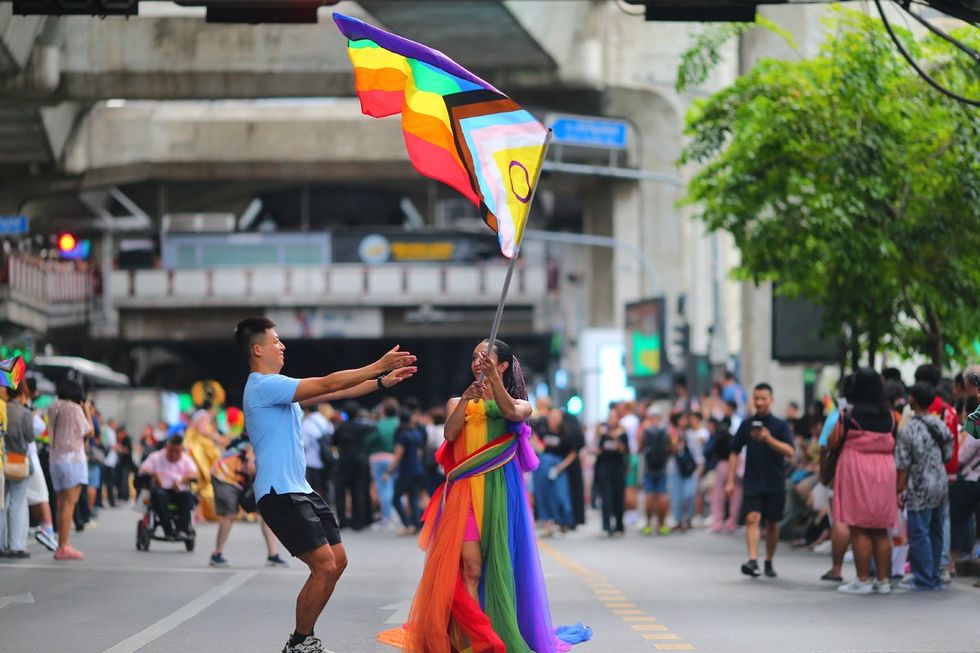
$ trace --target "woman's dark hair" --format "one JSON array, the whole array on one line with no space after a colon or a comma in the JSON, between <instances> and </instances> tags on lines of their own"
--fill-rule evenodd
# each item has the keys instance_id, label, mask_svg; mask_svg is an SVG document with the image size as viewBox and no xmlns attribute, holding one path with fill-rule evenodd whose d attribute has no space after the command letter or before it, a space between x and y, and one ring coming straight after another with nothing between
<instances>
[{"instance_id":1,"label":"woman's dark hair","mask_svg":"<svg viewBox=\"0 0 980 653\"><path fill-rule=\"evenodd\" d=\"M883 422L887 420L891 425L892 416L891 407L886 399L882 378L876 370L866 367L861 367L854 372L849 399L853 406L852 416L866 428L877 431L882 430L890 430L886 427L882 429L881 424L869 425L873 422Z\"/></svg>"},{"instance_id":2,"label":"woman's dark hair","mask_svg":"<svg viewBox=\"0 0 980 653\"><path fill-rule=\"evenodd\" d=\"M503 373L503 380L505 387L510 395L516 399L527 400L528 396L526 388L526 384L519 361L514 354L512 348L502 340L496 339L491 351L495 354L499 363L505 362L508 363L508 367ZM483 343L489 343L489 340L484 340Z\"/></svg>"},{"instance_id":3,"label":"woman's dark hair","mask_svg":"<svg viewBox=\"0 0 980 653\"><path fill-rule=\"evenodd\" d=\"M412 423L413 413L409 408L401 408L398 414L399 421L399 425L403 427L408 426Z\"/></svg>"},{"instance_id":4,"label":"woman's dark hair","mask_svg":"<svg viewBox=\"0 0 980 653\"><path fill-rule=\"evenodd\" d=\"M446 413L444 408L438 407L434 407L429 411L429 415L434 425L440 425L445 424L446 420Z\"/></svg>"},{"instance_id":5,"label":"woman's dark hair","mask_svg":"<svg viewBox=\"0 0 980 653\"><path fill-rule=\"evenodd\" d=\"M342 408L344 413L346 413L348 420L352 421L358 418L361 410L359 403L353 400L349 400L344 403Z\"/></svg>"},{"instance_id":6,"label":"woman's dark hair","mask_svg":"<svg viewBox=\"0 0 980 653\"><path fill-rule=\"evenodd\" d=\"M66 379L60 383L57 389L57 397L60 399L80 404L84 402L84 392L80 384L74 381Z\"/></svg>"}]
</instances>

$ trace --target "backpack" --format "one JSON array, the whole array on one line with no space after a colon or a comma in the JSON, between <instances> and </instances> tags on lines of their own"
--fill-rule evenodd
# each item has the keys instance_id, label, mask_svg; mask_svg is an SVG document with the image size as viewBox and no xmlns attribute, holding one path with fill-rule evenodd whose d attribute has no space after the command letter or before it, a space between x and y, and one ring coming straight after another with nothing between
<instances>
[{"instance_id":1,"label":"backpack","mask_svg":"<svg viewBox=\"0 0 980 653\"><path fill-rule=\"evenodd\" d=\"M676 454L676 462L678 471L682 477L686 478L691 476L697 468L697 464L685 441L684 448Z\"/></svg>"},{"instance_id":2,"label":"backpack","mask_svg":"<svg viewBox=\"0 0 980 653\"><path fill-rule=\"evenodd\" d=\"M663 470L666 466L670 456L669 447L669 437L667 432L664 428L651 429L649 428L644 430L643 434L644 454L646 466L648 471L659 472Z\"/></svg>"}]
</instances>

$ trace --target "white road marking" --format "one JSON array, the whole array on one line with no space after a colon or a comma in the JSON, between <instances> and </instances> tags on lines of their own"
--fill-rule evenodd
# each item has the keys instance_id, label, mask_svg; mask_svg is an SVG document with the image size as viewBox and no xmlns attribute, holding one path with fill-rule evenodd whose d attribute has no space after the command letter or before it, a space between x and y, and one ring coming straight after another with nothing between
<instances>
[{"instance_id":1,"label":"white road marking","mask_svg":"<svg viewBox=\"0 0 980 653\"><path fill-rule=\"evenodd\" d=\"M405 623L408 619L412 601L413 600L409 599L381 607L380 610L395 610L394 614L385 621L386 624L394 624L401 625Z\"/></svg>"},{"instance_id":2,"label":"white road marking","mask_svg":"<svg viewBox=\"0 0 980 653\"><path fill-rule=\"evenodd\" d=\"M34 604L35 602L33 595L29 592L17 595L12 595L0 597L0 609L11 604Z\"/></svg>"},{"instance_id":3,"label":"white road marking","mask_svg":"<svg viewBox=\"0 0 980 653\"><path fill-rule=\"evenodd\" d=\"M184 622L192 618L213 604L220 600L257 575L256 571L237 573L215 587L159 621L108 649L103 653L133 653L149 643L171 631Z\"/></svg>"}]
</instances>

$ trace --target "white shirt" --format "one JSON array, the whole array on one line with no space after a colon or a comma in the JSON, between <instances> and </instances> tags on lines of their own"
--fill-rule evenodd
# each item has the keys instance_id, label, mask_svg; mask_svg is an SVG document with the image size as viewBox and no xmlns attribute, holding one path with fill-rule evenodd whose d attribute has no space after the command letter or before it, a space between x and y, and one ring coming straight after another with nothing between
<instances>
[{"instance_id":1,"label":"white shirt","mask_svg":"<svg viewBox=\"0 0 980 653\"><path fill-rule=\"evenodd\" d=\"M632 413L629 413L621 418L619 422L626 432L627 438L629 443L630 451L635 453L637 450L637 434L640 423L639 417Z\"/></svg>"},{"instance_id":2,"label":"white shirt","mask_svg":"<svg viewBox=\"0 0 980 653\"><path fill-rule=\"evenodd\" d=\"M323 469L323 463L320 457L320 439L333 433L333 424L318 412L312 412L303 419L301 426L302 431L306 466L313 469Z\"/></svg>"}]
</instances>

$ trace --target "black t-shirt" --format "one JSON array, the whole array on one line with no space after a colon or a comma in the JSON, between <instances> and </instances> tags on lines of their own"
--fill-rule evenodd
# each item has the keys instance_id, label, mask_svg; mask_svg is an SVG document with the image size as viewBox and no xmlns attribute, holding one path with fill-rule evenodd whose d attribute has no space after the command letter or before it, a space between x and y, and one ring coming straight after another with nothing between
<instances>
[{"instance_id":1,"label":"black t-shirt","mask_svg":"<svg viewBox=\"0 0 980 653\"><path fill-rule=\"evenodd\" d=\"M608 428L604 430L600 437L598 444L599 453L596 460L596 467L624 468L625 462L623 451L629 451L629 446L628 437L624 431L617 436L611 436L608 432Z\"/></svg>"},{"instance_id":2,"label":"black t-shirt","mask_svg":"<svg viewBox=\"0 0 980 653\"><path fill-rule=\"evenodd\" d=\"M339 455L346 458L367 458L366 444L369 435L373 433L375 427L373 423L366 420L355 419L343 422L337 427L333 439L333 444L337 447Z\"/></svg>"},{"instance_id":3,"label":"black t-shirt","mask_svg":"<svg viewBox=\"0 0 980 653\"><path fill-rule=\"evenodd\" d=\"M743 447L747 447L745 471L743 481L745 492L763 494L781 493L785 491L785 472L786 460L783 455L767 444L752 438L751 433L752 421L762 421L773 437L792 446L795 446L792 434L787 423L779 419L770 413L764 417L752 416L743 421L733 439L731 449L732 453L739 453Z\"/></svg>"},{"instance_id":4,"label":"black t-shirt","mask_svg":"<svg viewBox=\"0 0 980 653\"><path fill-rule=\"evenodd\" d=\"M551 454L563 458L568 454L571 449L571 444L570 439L564 429L558 429L557 433L553 432L549 429L545 428L540 436L545 447L544 453Z\"/></svg>"},{"instance_id":5,"label":"black t-shirt","mask_svg":"<svg viewBox=\"0 0 980 653\"><path fill-rule=\"evenodd\" d=\"M127 452L123 452L119 453L119 464L128 468L134 466L132 447L132 438L128 435L123 435L123 437L119 439L117 444L122 448L127 449Z\"/></svg>"}]
</instances>

